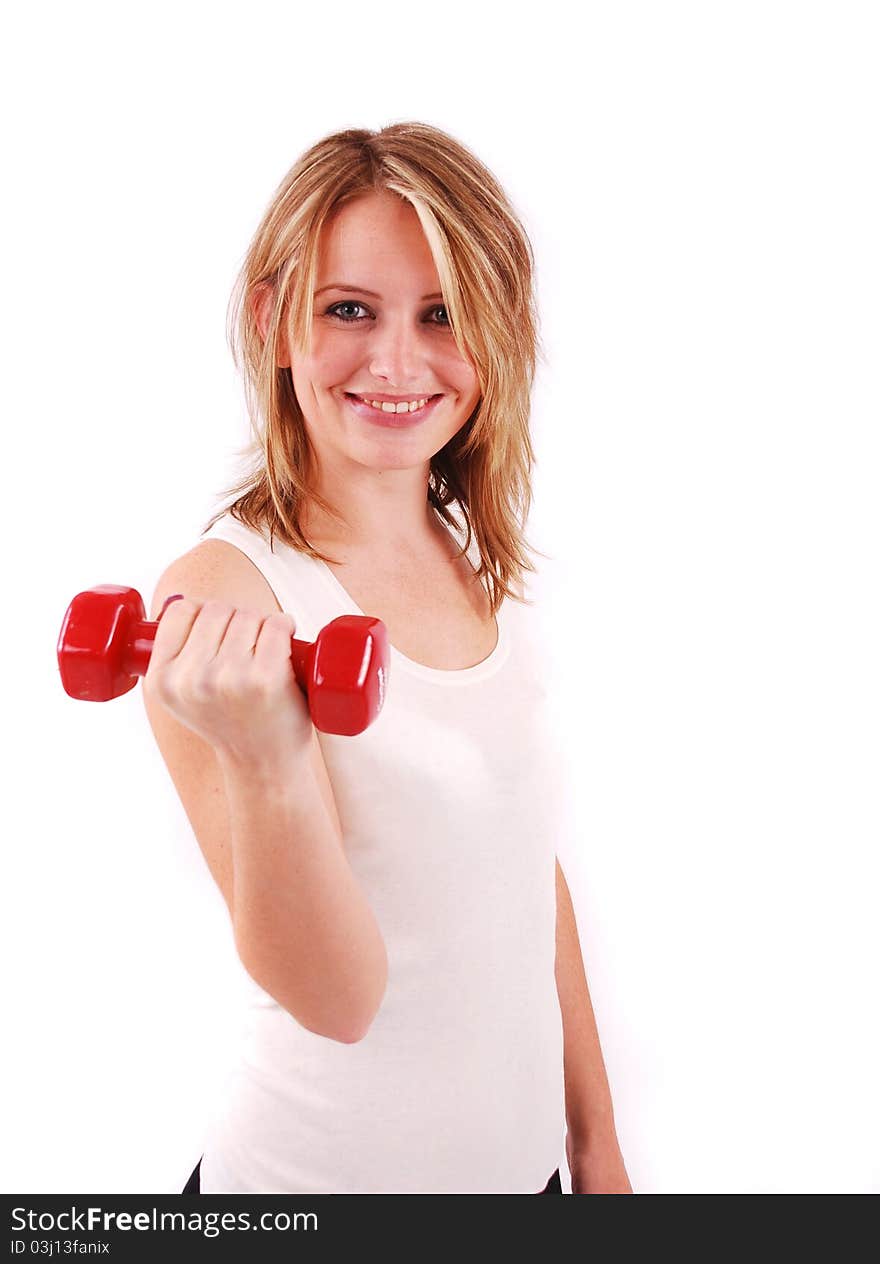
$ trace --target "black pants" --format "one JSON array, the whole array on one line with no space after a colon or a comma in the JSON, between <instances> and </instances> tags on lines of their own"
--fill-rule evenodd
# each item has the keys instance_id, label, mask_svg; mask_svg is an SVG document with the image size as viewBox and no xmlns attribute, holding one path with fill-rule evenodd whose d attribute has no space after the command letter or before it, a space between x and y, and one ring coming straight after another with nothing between
<instances>
[{"instance_id":1,"label":"black pants","mask_svg":"<svg viewBox=\"0 0 880 1264\"><path fill-rule=\"evenodd\" d=\"M200 1194L200 1159L190 1176L181 1194ZM560 1174L558 1167L550 1178L546 1186L540 1193L545 1194L562 1194Z\"/></svg>"}]
</instances>

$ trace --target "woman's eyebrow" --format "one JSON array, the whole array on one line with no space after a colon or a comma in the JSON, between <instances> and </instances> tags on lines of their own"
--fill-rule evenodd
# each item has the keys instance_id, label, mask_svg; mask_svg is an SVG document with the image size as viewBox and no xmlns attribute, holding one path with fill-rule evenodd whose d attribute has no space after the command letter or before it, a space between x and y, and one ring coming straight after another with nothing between
<instances>
[{"instance_id":1,"label":"woman's eyebrow","mask_svg":"<svg viewBox=\"0 0 880 1264\"><path fill-rule=\"evenodd\" d=\"M363 287L358 287L333 283L316 290L314 296L316 297L327 290L333 289L345 292L358 293L381 299L382 296ZM434 293L422 296L421 301L426 301L432 299L443 299L442 293Z\"/></svg>"}]
</instances>

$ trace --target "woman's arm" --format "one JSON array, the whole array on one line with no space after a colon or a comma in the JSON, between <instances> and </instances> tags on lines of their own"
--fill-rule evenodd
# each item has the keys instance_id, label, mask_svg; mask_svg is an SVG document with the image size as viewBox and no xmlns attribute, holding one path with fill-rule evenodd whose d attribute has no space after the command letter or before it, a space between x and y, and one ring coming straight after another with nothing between
<instances>
[{"instance_id":1,"label":"woman's arm","mask_svg":"<svg viewBox=\"0 0 880 1264\"><path fill-rule=\"evenodd\" d=\"M223 776L232 858L233 921L237 951L246 969L256 981L306 1028L348 1044L364 1037L382 1001L387 983L387 957L384 942L371 908L348 863L341 840L330 821L312 765L304 754L281 766L242 763L221 752L217 759Z\"/></svg>"},{"instance_id":2,"label":"woman's arm","mask_svg":"<svg viewBox=\"0 0 880 1264\"><path fill-rule=\"evenodd\" d=\"M570 893L557 858L556 865L557 918L556 927L556 982L563 1022L566 1128L566 1152L572 1177L572 1192L632 1192L620 1153L614 1122L612 1101L586 978Z\"/></svg>"},{"instance_id":3,"label":"woman's arm","mask_svg":"<svg viewBox=\"0 0 880 1264\"><path fill-rule=\"evenodd\" d=\"M310 741L298 740L294 724L281 750L272 742L247 755L223 746L216 747L172 713L155 693L155 652L141 691L151 727L204 857L229 909L236 949L247 973L306 1029L347 1044L363 1038L381 1003L387 980L387 958L381 930L345 855L340 821L315 731L309 724ZM170 566L160 580L152 604L155 620L169 594L182 593L198 603L219 600L267 617L279 609L273 594L257 568L230 544L206 540Z\"/></svg>"}]
</instances>

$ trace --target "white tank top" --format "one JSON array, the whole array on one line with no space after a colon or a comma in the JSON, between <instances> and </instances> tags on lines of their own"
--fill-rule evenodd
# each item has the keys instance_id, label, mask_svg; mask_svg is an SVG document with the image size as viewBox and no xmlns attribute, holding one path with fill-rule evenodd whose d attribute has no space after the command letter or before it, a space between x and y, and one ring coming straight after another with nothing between
<instances>
[{"instance_id":1,"label":"white tank top","mask_svg":"<svg viewBox=\"0 0 880 1264\"><path fill-rule=\"evenodd\" d=\"M385 705L374 723L357 737L317 733L339 813L347 859L374 912L388 952L387 991L366 1037L348 1045L306 1030L243 971L242 1043L203 1141L201 1188L204 1193L538 1193L560 1162L565 1130L562 1021L555 981L555 859L563 817L562 792L532 607L506 598L497 617L497 645L485 660L458 671L419 665L391 646ZM311 641L333 617L361 612L328 565L252 530L226 513L202 538L222 539L238 547L260 570L284 611L294 614L297 638ZM479 562L474 540L468 558Z\"/></svg>"}]
</instances>

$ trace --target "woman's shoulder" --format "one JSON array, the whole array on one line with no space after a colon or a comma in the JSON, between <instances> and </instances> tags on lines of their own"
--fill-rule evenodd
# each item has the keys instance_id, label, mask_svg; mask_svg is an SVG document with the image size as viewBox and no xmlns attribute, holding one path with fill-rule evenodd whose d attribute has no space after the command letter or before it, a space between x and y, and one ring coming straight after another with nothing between
<instances>
[{"instance_id":1,"label":"woman's shoulder","mask_svg":"<svg viewBox=\"0 0 880 1264\"><path fill-rule=\"evenodd\" d=\"M200 541L190 549L170 562L161 575L154 593L150 617L156 619L167 596L178 592L197 601L220 600L239 608L253 609L268 615L282 610L269 583L258 567L245 552L229 541L218 537L210 537Z\"/></svg>"}]
</instances>

